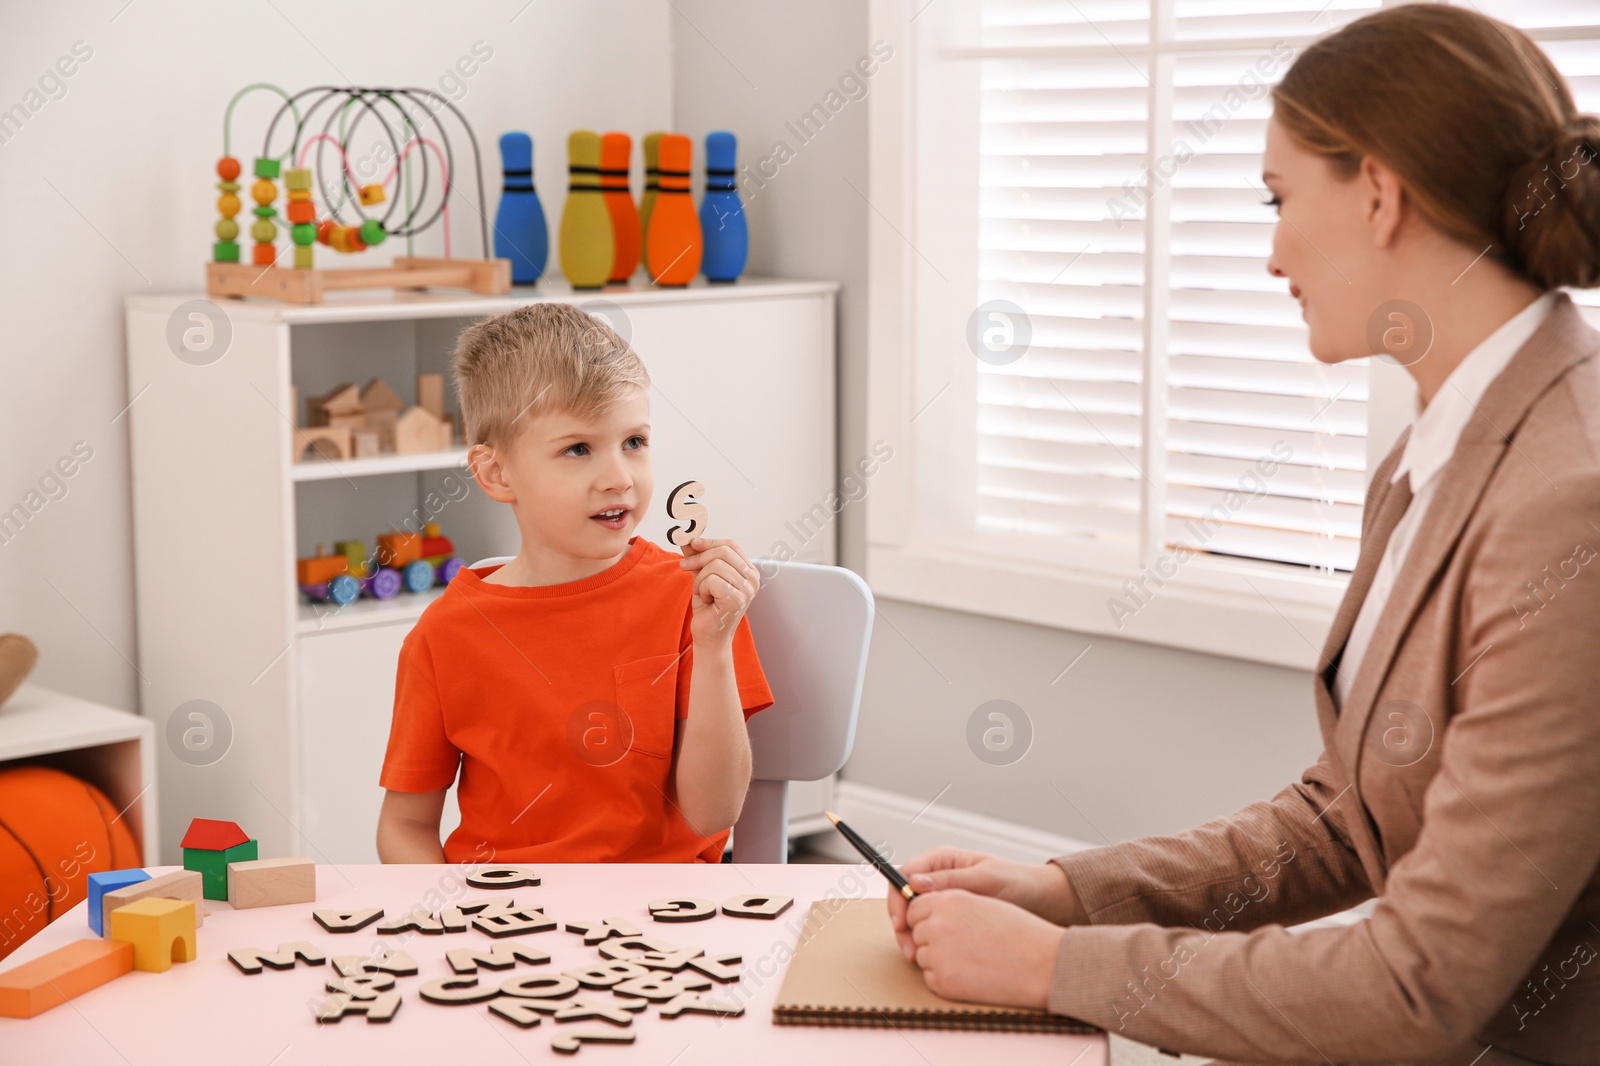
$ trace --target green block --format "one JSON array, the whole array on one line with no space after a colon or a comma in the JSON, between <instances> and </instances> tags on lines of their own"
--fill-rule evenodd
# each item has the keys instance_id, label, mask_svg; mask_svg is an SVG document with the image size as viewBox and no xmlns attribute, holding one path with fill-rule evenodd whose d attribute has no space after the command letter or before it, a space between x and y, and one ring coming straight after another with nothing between
<instances>
[{"instance_id":1,"label":"green block","mask_svg":"<svg viewBox=\"0 0 1600 1066\"><path fill-rule=\"evenodd\" d=\"M296 168L284 172L284 178L287 188L292 191L311 189L313 177L310 168Z\"/></svg>"},{"instance_id":2,"label":"green block","mask_svg":"<svg viewBox=\"0 0 1600 1066\"><path fill-rule=\"evenodd\" d=\"M203 898L213 900L227 900L227 867L229 863L257 860L258 856L258 842L252 839L223 851L216 851L187 848L183 849L183 869L202 873Z\"/></svg>"},{"instance_id":3,"label":"green block","mask_svg":"<svg viewBox=\"0 0 1600 1066\"><path fill-rule=\"evenodd\" d=\"M257 178L277 179L280 175L280 162L274 159L266 158L257 158L254 163L254 173Z\"/></svg>"},{"instance_id":4,"label":"green block","mask_svg":"<svg viewBox=\"0 0 1600 1066\"><path fill-rule=\"evenodd\" d=\"M213 258L215 262L238 262L240 255L240 247L235 241L220 241L214 243L214 253Z\"/></svg>"}]
</instances>

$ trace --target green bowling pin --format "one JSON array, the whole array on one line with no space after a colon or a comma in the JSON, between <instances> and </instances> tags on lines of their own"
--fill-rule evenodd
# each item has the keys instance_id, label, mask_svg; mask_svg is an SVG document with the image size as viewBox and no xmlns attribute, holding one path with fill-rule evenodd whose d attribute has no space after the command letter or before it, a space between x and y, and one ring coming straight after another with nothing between
<instances>
[{"instance_id":1,"label":"green bowling pin","mask_svg":"<svg viewBox=\"0 0 1600 1066\"><path fill-rule=\"evenodd\" d=\"M601 137L593 130L576 130L568 138L569 168L569 187L561 218L559 238L559 254L563 273L574 288L598 288L604 285L611 273L614 251L614 244L610 213L604 201L600 183Z\"/></svg>"}]
</instances>

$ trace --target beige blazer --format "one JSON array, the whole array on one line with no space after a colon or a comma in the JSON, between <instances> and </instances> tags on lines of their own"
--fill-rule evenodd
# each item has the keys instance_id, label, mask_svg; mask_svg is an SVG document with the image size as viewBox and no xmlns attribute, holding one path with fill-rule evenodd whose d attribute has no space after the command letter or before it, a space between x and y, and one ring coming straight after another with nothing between
<instances>
[{"instance_id":1,"label":"beige blazer","mask_svg":"<svg viewBox=\"0 0 1600 1066\"><path fill-rule=\"evenodd\" d=\"M1341 712L1329 698L1331 678L1396 516L1379 525L1403 438L1375 474L1367 496L1361 556L1330 633L1313 686L1325 752L1300 778L1271 799L1176 836L1144 838L1057 858L1089 912L1091 924L1066 929L1054 974L1050 1007L1158 1047L1245 1062L1304 1063L1600 1064L1600 542L1600 339L1563 292L1551 313L1489 388L1445 470ZM1377 896L1369 921L1290 934L1283 927L1340 910Z\"/></svg>"}]
</instances>

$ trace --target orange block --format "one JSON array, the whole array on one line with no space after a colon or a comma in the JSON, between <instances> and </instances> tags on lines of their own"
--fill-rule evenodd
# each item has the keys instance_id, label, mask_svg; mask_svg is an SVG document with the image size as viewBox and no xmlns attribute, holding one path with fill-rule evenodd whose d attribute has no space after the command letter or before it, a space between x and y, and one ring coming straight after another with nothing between
<instances>
[{"instance_id":1,"label":"orange block","mask_svg":"<svg viewBox=\"0 0 1600 1066\"><path fill-rule=\"evenodd\" d=\"M414 561L423 557L422 537L419 533L391 532L378 535L378 560L381 566L399 569Z\"/></svg>"},{"instance_id":2,"label":"orange block","mask_svg":"<svg viewBox=\"0 0 1600 1066\"><path fill-rule=\"evenodd\" d=\"M79 940L0 974L0 1017L32 1018L81 994L132 971L134 949L131 943L95 938Z\"/></svg>"}]
</instances>

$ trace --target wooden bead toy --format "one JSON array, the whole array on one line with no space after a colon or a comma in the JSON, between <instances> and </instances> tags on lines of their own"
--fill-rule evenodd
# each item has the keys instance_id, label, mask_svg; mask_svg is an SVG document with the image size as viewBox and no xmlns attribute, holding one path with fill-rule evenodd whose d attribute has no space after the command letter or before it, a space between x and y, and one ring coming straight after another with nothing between
<instances>
[{"instance_id":1,"label":"wooden bead toy","mask_svg":"<svg viewBox=\"0 0 1600 1066\"><path fill-rule=\"evenodd\" d=\"M256 265L269 266L275 263L277 253L274 243L277 233L277 226L271 221L278 213L272 205L277 196L277 187L273 179L279 175L279 163L276 159L257 157L254 169L257 179L252 186L251 195L257 206L252 210L258 219L253 225L251 231L256 243L253 249L253 261Z\"/></svg>"},{"instance_id":2,"label":"wooden bead toy","mask_svg":"<svg viewBox=\"0 0 1600 1066\"><path fill-rule=\"evenodd\" d=\"M224 156L217 162L216 171L220 179L216 187L221 193L217 202L218 213L222 216L214 227L218 239L213 248L213 260L217 262L236 263L239 259L240 250L236 240L239 230L235 217L242 206L236 193L241 189L237 180L241 170L239 160L230 156Z\"/></svg>"},{"instance_id":3,"label":"wooden bead toy","mask_svg":"<svg viewBox=\"0 0 1600 1066\"><path fill-rule=\"evenodd\" d=\"M612 282L626 282L637 268L641 252L640 228L637 210L631 196L629 173L631 140L625 132L607 132L601 137L600 182L603 198L609 214L613 237L613 261L608 280Z\"/></svg>"},{"instance_id":4,"label":"wooden bead toy","mask_svg":"<svg viewBox=\"0 0 1600 1066\"><path fill-rule=\"evenodd\" d=\"M110 939L131 943L134 949L134 970L166 973L174 962L190 962L196 958L196 902L185 900L147 898L118 908L110 913Z\"/></svg>"},{"instance_id":5,"label":"wooden bead toy","mask_svg":"<svg viewBox=\"0 0 1600 1066\"><path fill-rule=\"evenodd\" d=\"M703 244L700 226L690 195L692 148L688 138L680 134L664 134L659 145L660 188L653 209L645 242L646 271L657 285L672 287L687 285L700 271Z\"/></svg>"}]
</instances>

